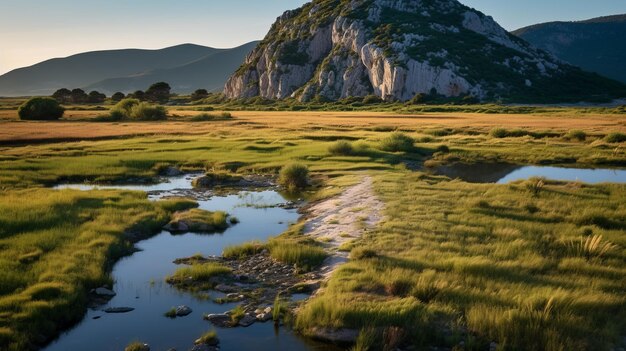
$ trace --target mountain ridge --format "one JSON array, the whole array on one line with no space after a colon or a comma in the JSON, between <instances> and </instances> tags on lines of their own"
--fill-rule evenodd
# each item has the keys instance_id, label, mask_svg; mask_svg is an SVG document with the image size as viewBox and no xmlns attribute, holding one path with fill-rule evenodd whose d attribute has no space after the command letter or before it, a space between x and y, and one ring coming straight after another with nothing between
<instances>
[{"instance_id":1,"label":"mountain ridge","mask_svg":"<svg viewBox=\"0 0 626 351\"><path fill-rule=\"evenodd\" d=\"M0 96L19 96L48 95L60 88L83 88L87 89L94 84L108 79L126 77L145 74L151 71L162 69L170 69L187 65L216 53L239 49L248 45L254 46L255 42L250 42L238 47L230 49L221 49L186 43L159 49L121 49L93 51L75 54L65 57L49 59L30 66L15 69L0 76ZM112 86L107 93L123 90ZM239 52L241 62L246 54ZM155 81L148 83L148 85L159 80L157 76ZM146 89L146 85L137 89ZM203 85L193 88L205 88Z\"/></svg>"},{"instance_id":2,"label":"mountain ridge","mask_svg":"<svg viewBox=\"0 0 626 351\"><path fill-rule=\"evenodd\" d=\"M588 96L607 99L626 95L626 86L598 76L584 72L531 45L506 31L491 18L454 0L422 0L416 1L394 0L314 0L295 10L288 11L279 17L263 40L227 82L223 93L230 98L248 98L256 96L281 99L291 97L304 101L313 99L336 100L351 96L376 95L385 100L408 100L419 94L437 94L450 97L468 95L490 100L511 99L520 102L532 100L574 100ZM584 91L577 85L585 85Z\"/></svg>"},{"instance_id":3,"label":"mountain ridge","mask_svg":"<svg viewBox=\"0 0 626 351\"><path fill-rule=\"evenodd\" d=\"M626 37L626 14L600 17L582 21L566 22L561 21L542 23L518 29L512 33L540 48L550 52L561 59L588 70L626 83Z\"/></svg>"}]
</instances>

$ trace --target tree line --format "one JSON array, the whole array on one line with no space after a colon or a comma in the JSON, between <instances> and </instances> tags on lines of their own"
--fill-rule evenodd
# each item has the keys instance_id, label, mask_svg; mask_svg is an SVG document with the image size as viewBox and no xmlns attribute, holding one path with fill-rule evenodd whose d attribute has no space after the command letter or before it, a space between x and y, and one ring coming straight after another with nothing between
<instances>
[{"instance_id":1,"label":"tree line","mask_svg":"<svg viewBox=\"0 0 626 351\"><path fill-rule=\"evenodd\" d=\"M163 82L158 82L153 84L146 90L138 90L127 95L121 92L117 92L111 95L110 99L116 103L126 98L132 98L142 101L146 101L163 104L169 101L172 96L170 84ZM67 104L71 103L75 104L98 103L102 103L107 99L106 95L95 90L88 93L79 88L71 89L63 88L57 90L52 94L52 98L63 104ZM190 95L191 100L194 101L206 98L209 94L206 89L198 89Z\"/></svg>"}]
</instances>

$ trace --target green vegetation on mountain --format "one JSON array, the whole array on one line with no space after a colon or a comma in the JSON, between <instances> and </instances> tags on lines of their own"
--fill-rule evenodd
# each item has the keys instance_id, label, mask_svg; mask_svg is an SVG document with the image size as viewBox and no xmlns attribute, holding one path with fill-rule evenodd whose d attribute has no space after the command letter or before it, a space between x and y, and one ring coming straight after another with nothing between
<instances>
[{"instance_id":1,"label":"green vegetation on mountain","mask_svg":"<svg viewBox=\"0 0 626 351\"><path fill-rule=\"evenodd\" d=\"M559 58L590 72L595 72L604 76L626 83L626 46L623 41L626 36L626 15L617 15L576 22L552 22L534 25L516 30L514 34L536 46L553 54Z\"/></svg>"}]
</instances>

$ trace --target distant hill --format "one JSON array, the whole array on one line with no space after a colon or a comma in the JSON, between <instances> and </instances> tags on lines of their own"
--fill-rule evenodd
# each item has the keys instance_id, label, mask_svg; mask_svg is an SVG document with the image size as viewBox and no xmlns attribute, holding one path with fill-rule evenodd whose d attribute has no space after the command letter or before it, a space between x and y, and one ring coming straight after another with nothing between
<instances>
[{"instance_id":1,"label":"distant hill","mask_svg":"<svg viewBox=\"0 0 626 351\"><path fill-rule=\"evenodd\" d=\"M232 49L220 49L193 61L171 68L161 68L130 76L110 78L86 86L85 90L95 90L106 93L108 95L116 91L129 92L146 89L150 84L160 81L168 82L175 93L189 93L199 88L203 88L212 91L221 91L230 74L243 62L247 54L252 51L259 42L251 42Z\"/></svg>"},{"instance_id":2,"label":"distant hill","mask_svg":"<svg viewBox=\"0 0 626 351\"><path fill-rule=\"evenodd\" d=\"M16 69L0 76L0 96L49 95L59 88L82 88L86 90L100 89L107 94L117 91L127 92L142 89L157 81L169 81L176 93L185 93L199 88L212 89L221 88L229 74L244 61L246 54L254 48L256 41L233 49L219 49L191 44L185 44L157 50L128 49L87 52L63 58L50 59L28 67Z\"/></svg>"},{"instance_id":3,"label":"distant hill","mask_svg":"<svg viewBox=\"0 0 626 351\"><path fill-rule=\"evenodd\" d=\"M603 17L577 22L554 22L539 24L519 29L512 33L540 48L551 52L561 59L589 71L596 72L610 78L626 83L626 14L620 15Z\"/></svg>"}]
</instances>

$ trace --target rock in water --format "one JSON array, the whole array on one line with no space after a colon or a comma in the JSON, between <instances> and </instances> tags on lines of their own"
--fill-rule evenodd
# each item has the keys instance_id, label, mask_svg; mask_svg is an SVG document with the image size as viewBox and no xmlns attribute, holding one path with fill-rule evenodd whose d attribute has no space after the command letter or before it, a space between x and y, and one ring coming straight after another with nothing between
<instances>
[{"instance_id":1,"label":"rock in water","mask_svg":"<svg viewBox=\"0 0 626 351\"><path fill-rule=\"evenodd\" d=\"M96 289L95 288L94 292L96 295L108 297L112 297L116 295L117 294L113 291L109 289L104 287L101 287Z\"/></svg>"},{"instance_id":2,"label":"rock in water","mask_svg":"<svg viewBox=\"0 0 626 351\"><path fill-rule=\"evenodd\" d=\"M247 327L251 325L256 321L256 317L246 314L243 318L242 317L238 323L238 324L243 327Z\"/></svg>"},{"instance_id":3,"label":"rock in water","mask_svg":"<svg viewBox=\"0 0 626 351\"><path fill-rule=\"evenodd\" d=\"M432 95L455 96L472 96L476 99L524 101L577 101L597 94L607 98L626 97L626 86L582 71L510 34L489 17L454 0L314 0L298 9L286 12L278 18L264 39L247 58L243 65L232 75L226 84L224 92L228 98L244 98L259 97L271 99L294 97L302 101L318 100L323 101L374 95L388 101L423 100Z\"/></svg>"},{"instance_id":4,"label":"rock in water","mask_svg":"<svg viewBox=\"0 0 626 351\"><path fill-rule=\"evenodd\" d=\"M181 306L176 307L176 316L183 317L181 316L186 316L192 313L192 309L189 307L185 305L181 305Z\"/></svg>"},{"instance_id":5,"label":"rock in water","mask_svg":"<svg viewBox=\"0 0 626 351\"><path fill-rule=\"evenodd\" d=\"M204 319L210 322L214 325L221 328L227 328L231 326L231 319L229 315L225 314L209 314L204 316Z\"/></svg>"},{"instance_id":6,"label":"rock in water","mask_svg":"<svg viewBox=\"0 0 626 351\"><path fill-rule=\"evenodd\" d=\"M134 310L134 308L128 307L110 307L103 310L106 313L126 313L130 312Z\"/></svg>"}]
</instances>

